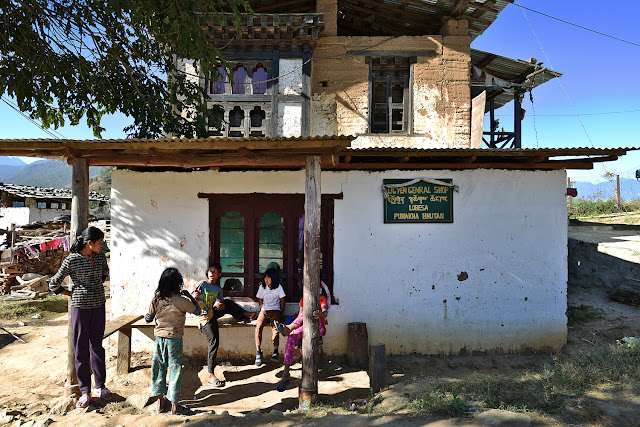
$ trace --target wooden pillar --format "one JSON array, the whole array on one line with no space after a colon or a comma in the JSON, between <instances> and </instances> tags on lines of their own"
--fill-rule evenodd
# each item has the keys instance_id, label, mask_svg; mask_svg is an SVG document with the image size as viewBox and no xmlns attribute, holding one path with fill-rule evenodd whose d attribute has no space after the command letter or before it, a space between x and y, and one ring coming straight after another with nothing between
<instances>
[{"instance_id":1,"label":"wooden pillar","mask_svg":"<svg viewBox=\"0 0 640 427\"><path fill-rule=\"evenodd\" d=\"M368 353L369 348L368 337L368 333L366 323L355 322L353 323L348 323L347 347L348 363L351 368L365 369L369 366Z\"/></svg>"},{"instance_id":2,"label":"wooden pillar","mask_svg":"<svg viewBox=\"0 0 640 427\"><path fill-rule=\"evenodd\" d=\"M303 292L304 303L303 318L302 364L303 362L302 383L299 390L299 407L304 410L309 409L311 402L317 397L318 387L319 341L319 324L313 317L313 312L319 309L320 273L320 259L321 255L320 246L321 215L320 162L320 156L307 156L306 161L305 210L304 237Z\"/></svg>"},{"instance_id":3,"label":"wooden pillar","mask_svg":"<svg viewBox=\"0 0 640 427\"><path fill-rule=\"evenodd\" d=\"M520 92L516 89L514 96L514 148L519 150L521 147L521 131L522 111L520 97Z\"/></svg>"},{"instance_id":4,"label":"wooden pillar","mask_svg":"<svg viewBox=\"0 0 640 427\"><path fill-rule=\"evenodd\" d=\"M369 346L369 366L370 388L375 392L377 392L386 385L386 348L384 344L378 344Z\"/></svg>"},{"instance_id":5,"label":"wooden pillar","mask_svg":"<svg viewBox=\"0 0 640 427\"><path fill-rule=\"evenodd\" d=\"M72 174L72 190L71 213L70 237L71 243L88 225L89 187L89 168L87 159L74 158L72 165L73 169ZM65 394L68 396L73 394L79 395L79 391L76 374L71 322L69 320L68 333L68 351L67 378Z\"/></svg>"},{"instance_id":6,"label":"wooden pillar","mask_svg":"<svg viewBox=\"0 0 640 427\"><path fill-rule=\"evenodd\" d=\"M616 195L617 209L619 212L622 211L621 189L620 186L620 176L616 174Z\"/></svg>"}]
</instances>

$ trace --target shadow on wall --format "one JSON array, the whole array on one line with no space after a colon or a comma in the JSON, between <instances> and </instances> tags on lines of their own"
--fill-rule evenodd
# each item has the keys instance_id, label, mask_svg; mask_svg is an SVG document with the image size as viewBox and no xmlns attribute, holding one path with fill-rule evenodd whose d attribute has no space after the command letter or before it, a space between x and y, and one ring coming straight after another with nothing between
<instances>
[{"instance_id":1,"label":"shadow on wall","mask_svg":"<svg viewBox=\"0 0 640 427\"><path fill-rule=\"evenodd\" d=\"M185 285L203 279L204 273L202 265L193 262L190 254L185 250L185 246L190 247L208 247L208 243L202 234L191 233L187 235L175 231L179 228L183 229L178 225L175 230L171 228L172 223L180 221L180 214L171 217L168 212L161 216L150 214L148 209L139 208L140 203L149 203L149 195L152 199L154 194L146 194L144 199L135 201L124 198L118 193L118 201L113 205L112 240L111 245L112 259L119 258L124 262L128 260L134 260L132 265L119 267L112 264L111 269L125 268L127 276L122 283L112 282L112 286L127 287L127 300L134 301L142 297L145 301L136 301L141 306L145 307L156 286L162 270L167 267L176 267L184 277ZM151 263L157 262L159 266L157 271L149 271L149 263L142 260L151 260ZM113 256L114 252L118 254L117 258Z\"/></svg>"},{"instance_id":2,"label":"shadow on wall","mask_svg":"<svg viewBox=\"0 0 640 427\"><path fill-rule=\"evenodd\" d=\"M605 288L611 290L619 285L627 278L640 279L640 264L627 261L617 257L602 253L598 251L598 243L592 243L570 238L568 240L568 281L573 284L585 286L596 286ZM640 263L640 256L638 260Z\"/></svg>"}]
</instances>

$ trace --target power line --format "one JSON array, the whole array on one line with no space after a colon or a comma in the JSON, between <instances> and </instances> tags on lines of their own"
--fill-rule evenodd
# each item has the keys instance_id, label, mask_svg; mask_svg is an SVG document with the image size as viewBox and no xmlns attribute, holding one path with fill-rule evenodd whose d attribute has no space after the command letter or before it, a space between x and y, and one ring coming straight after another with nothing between
<instances>
[{"instance_id":1,"label":"power line","mask_svg":"<svg viewBox=\"0 0 640 427\"><path fill-rule=\"evenodd\" d=\"M640 47L640 44L633 42L617 37L595 30L561 19L544 13L524 6L518 3L513 4L523 9L526 9L530 11L547 17L576 27L607 37L633 45Z\"/></svg>"},{"instance_id":2,"label":"power line","mask_svg":"<svg viewBox=\"0 0 640 427\"><path fill-rule=\"evenodd\" d=\"M20 110L18 106L7 99L4 96L0 99L11 108L48 135L54 139L68 139L60 133L54 130L51 130L43 127L41 123L34 119L33 119Z\"/></svg>"},{"instance_id":3,"label":"power line","mask_svg":"<svg viewBox=\"0 0 640 427\"><path fill-rule=\"evenodd\" d=\"M603 115L620 114L633 113L640 112L640 109L636 110L612 111L608 112L588 113L579 113L580 116L596 116ZM574 117L576 114L537 114L536 117ZM512 117L509 115L505 114L503 115L495 115L501 117Z\"/></svg>"}]
</instances>

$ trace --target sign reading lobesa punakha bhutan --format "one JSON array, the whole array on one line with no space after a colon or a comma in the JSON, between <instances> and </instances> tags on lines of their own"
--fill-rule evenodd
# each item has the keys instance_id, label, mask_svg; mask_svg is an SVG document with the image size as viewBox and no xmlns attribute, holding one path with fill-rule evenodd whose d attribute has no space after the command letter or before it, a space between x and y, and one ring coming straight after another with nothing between
<instances>
[{"instance_id":1,"label":"sign reading lobesa punakha bhutan","mask_svg":"<svg viewBox=\"0 0 640 427\"><path fill-rule=\"evenodd\" d=\"M383 179L384 223L453 223L452 179Z\"/></svg>"}]
</instances>

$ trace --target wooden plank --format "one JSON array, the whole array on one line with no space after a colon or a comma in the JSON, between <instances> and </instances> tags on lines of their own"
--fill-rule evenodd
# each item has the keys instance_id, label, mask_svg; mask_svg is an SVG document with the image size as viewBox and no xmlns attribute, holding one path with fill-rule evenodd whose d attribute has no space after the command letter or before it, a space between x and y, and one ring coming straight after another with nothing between
<instances>
[{"instance_id":1,"label":"wooden plank","mask_svg":"<svg viewBox=\"0 0 640 427\"><path fill-rule=\"evenodd\" d=\"M311 70L312 66L311 61L311 52L307 51L303 53L302 61L302 99L303 97L301 116L301 136L306 137L310 136L311 106L310 107L311 87Z\"/></svg>"},{"instance_id":2,"label":"wooden plank","mask_svg":"<svg viewBox=\"0 0 640 427\"><path fill-rule=\"evenodd\" d=\"M386 385L386 350L384 344L378 344L369 346L369 367L370 387L374 393L380 391L380 389Z\"/></svg>"},{"instance_id":3,"label":"wooden plank","mask_svg":"<svg viewBox=\"0 0 640 427\"><path fill-rule=\"evenodd\" d=\"M482 142L483 126L485 111L486 95L487 91L484 91L472 99L471 120L471 135L470 148L475 148L482 149Z\"/></svg>"},{"instance_id":4,"label":"wooden plank","mask_svg":"<svg viewBox=\"0 0 640 427\"><path fill-rule=\"evenodd\" d=\"M131 314L129 315L123 315L107 323L104 331L103 339L106 338L115 332L124 327L132 325L135 322L143 318L143 315Z\"/></svg>"},{"instance_id":5,"label":"wooden plank","mask_svg":"<svg viewBox=\"0 0 640 427\"><path fill-rule=\"evenodd\" d=\"M318 388L319 344L319 334L318 321L314 319L313 312L319 309L320 273L320 260L321 256L320 245L321 210L321 179L320 156L309 156L306 162L304 242L303 287L304 308L302 352L303 369L302 376L302 383L299 390L299 409L308 410L312 402L317 398Z\"/></svg>"},{"instance_id":6,"label":"wooden plank","mask_svg":"<svg viewBox=\"0 0 640 427\"><path fill-rule=\"evenodd\" d=\"M118 348L116 368L116 374L125 374L129 373L131 357L131 333L132 331L131 326L127 326L118 330Z\"/></svg>"}]
</instances>

